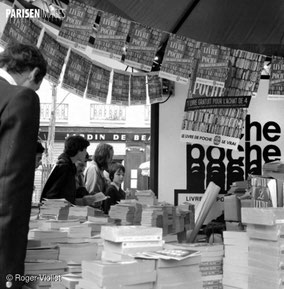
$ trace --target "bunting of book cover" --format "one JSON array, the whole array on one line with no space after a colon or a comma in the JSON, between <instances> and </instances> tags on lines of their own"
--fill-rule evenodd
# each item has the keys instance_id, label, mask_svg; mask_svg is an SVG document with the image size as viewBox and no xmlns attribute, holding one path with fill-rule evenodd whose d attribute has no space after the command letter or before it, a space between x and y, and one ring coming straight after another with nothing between
<instances>
[{"instance_id":1,"label":"bunting of book cover","mask_svg":"<svg viewBox=\"0 0 284 289\"><path fill-rule=\"evenodd\" d=\"M126 40L130 27L130 21L119 16L114 15L106 12L102 12L101 17L97 31L93 47L93 51L107 57L115 59L120 61L125 48L124 49Z\"/></svg>"},{"instance_id":2,"label":"bunting of book cover","mask_svg":"<svg viewBox=\"0 0 284 289\"><path fill-rule=\"evenodd\" d=\"M42 24L34 19L32 20L28 18L19 18L15 17L11 18L11 16L10 16L6 23L5 27L0 39L1 45L5 47L9 42L15 41L26 44L37 45L38 41L42 28ZM17 7L19 6L14 5L12 9L16 10L21 8Z\"/></svg>"},{"instance_id":3,"label":"bunting of book cover","mask_svg":"<svg viewBox=\"0 0 284 289\"><path fill-rule=\"evenodd\" d=\"M111 72L111 68L110 68L99 63L93 61L92 63L87 87L86 98L103 103L106 103L109 87L110 78Z\"/></svg>"},{"instance_id":4,"label":"bunting of book cover","mask_svg":"<svg viewBox=\"0 0 284 289\"><path fill-rule=\"evenodd\" d=\"M230 80L230 74L231 68L229 51L218 46L206 43L202 43L196 68L192 77L192 81L188 97L186 101L184 119L182 125L181 140L185 142L202 144L204 145L221 147L236 150L239 142L244 123L245 115L244 111L237 109L239 108L248 107L250 100L250 96L237 96L232 97L226 95L226 89Z\"/></svg>"},{"instance_id":5,"label":"bunting of book cover","mask_svg":"<svg viewBox=\"0 0 284 289\"><path fill-rule=\"evenodd\" d=\"M39 47L44 56L44 57L48 64L46 79L47 79L55 84L56 84L60 81L59 80L62 70L64 63L66 57L68 52L68 48L60 43L56 40L54 35L51 33L45 30L43 36L41 43Z\"/></svg>"},{"instance_id":6,"label":"bunting of book cover","mask_svg":"<svg viewBox=\"0 0 284 289\"><path fill-rule=\"evenodd\" d=\"M189 82L190 74L191 74L197 52L197 50L200 46L200 42L178 35L170 34L169 40L168 40L165 52L159 73L160 78L164 78L181 83L186 84Z\"/></svg>"},{"instance_id":7,"label":"bunting of book cover","mask_svg":"<svg viewBox=\"0 0 284 289\"><path fill-rule=\"evenodd\" d=\"M228 84L227 95L232 96L237 96L250 95L257 92L261 75L261 72L264 65L265 57L266 56L246 51L236 49L232 49L231 52L230 61L232 66L230 82Z\"/></svg>"},{"instance_id":8,"label":"bunting of book cover","mask_svg":"<svg viewBox=\"0 0 284 289\"><path fill-rule=\"evenodd\" d=\"M159 72L151 72L147 73L147 87L150 105L151 104L162 102L166 100L167 96L163 95L163 91L162 80L159 76Z\"/></svg>"},{"instance_id":9,"label":"bunting of book cover","mask_svg":"<svg viewBox=\"0 0 284 289\"><path fill-rule=\"evenodd\" d=\"M86 1L82 2L77 0L70 0L68 7L65 13L66 13L61 25L58 36L59 40L64 42L73 47L82 49L86 49L90 37L94 31L93 28L97 16L98 10L91 6L91 2Z\"/></svg>"},{"instance_id":10,"label":"bunting of book cover","mask_svg":"<svg viewBox=\"0 0 284 289\"><path fill-rule=\"evenodd\" d=\"M131 22L129 34L130 39L128 44L124 62L126 65L146 71L151 71L152 65L158 48L161 43L162 37L164 33L162 31L148 27L138 23Z\"/></svg>"},{"instance_id":11,"label":"bunting of book cover","mask_svg":"<svg viewBox=\"0 0 284 289\"><path fill-rule=\"evenodd\" d=\"M117 70L113 70L112 92L111 103L112 104L129 106L129 92L130 74L129 72L125 72Z\"/></svg>"},{"instance_id":12,"label":"bunting of book cover","mask_svg":"<svg viewBox=\"0 0 284 289\"><path fill-rule=\"evenodd\" d=\"M83 97L86 88L90 70L91 66L91 61L85 56L71 49L66 66L66 67L63 78L62 84L62 88L63 88L69 91L82 97Z\"/></svg>"},{"instance_id":13,"label":"bunting of book cover","mask_svg":"<svg viewBox=\"0 0 284 289\"><path fill-rule=\"evenodd\" d=\"M268 95L269 99L284 99L284 58L280 57L272 56L270 70L270 75L269 86Z\"/></svg>"},{"instance_id":14,"label":"bunting of book cover","mask_svg":"<svg viewBox=\"0 0 284 289\"><path fill-rule=\"evenodd\" d=\"M146 105L146 74L144 73L134 73L136 74L132 74L130 78L130 105Z\"/></svg>"}]
</instances>

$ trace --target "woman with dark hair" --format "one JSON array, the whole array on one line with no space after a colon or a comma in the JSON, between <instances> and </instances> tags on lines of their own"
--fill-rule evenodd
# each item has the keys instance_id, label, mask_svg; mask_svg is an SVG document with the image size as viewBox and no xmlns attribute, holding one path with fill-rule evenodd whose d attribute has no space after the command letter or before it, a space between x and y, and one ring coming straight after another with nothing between
<instances>
[{"instance_id":1,"label":"woman with dark hair","mask_svg":"<svg viewBox=\"0 0 284 289\"><path fill-rule=\"evenodd\" d=\"M101 192L105 193L106 191L107 184L107 180L104 174L104 171L107 171L110 163L112 162L114 151L112 146L106 143L99 143L94 153L92 162L85 172L85 186L89 193L90 194L95 194L99 192Z\"/></svg>"}]
</instances>

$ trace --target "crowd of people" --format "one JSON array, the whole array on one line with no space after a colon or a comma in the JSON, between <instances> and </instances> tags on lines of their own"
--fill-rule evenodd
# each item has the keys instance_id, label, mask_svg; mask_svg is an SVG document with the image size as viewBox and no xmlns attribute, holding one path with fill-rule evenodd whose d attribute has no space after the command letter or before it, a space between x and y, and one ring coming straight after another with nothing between
<instances>
[{"instance_id":1,"label":"crowd of people","mask_svg":"<svg viewBox=\"0 0 284 289\"><path fill-rule=\"evenodd\" d=\"M47 63L39 49L35 46L18 43L9 43L0 55L0 288L20 289L24 287L22 279L14 276L24 276L24 260L25 260L31 210L35 170L40 164L42 155L45 150L38 138L40 113L40 105L39 98L36 92L39 88L43 79L47 72ZM86 149L90 144L88 140L80 136L71 136L66 139L63 153L59 156L57 162L52 169L42 191L41 199L46 198L64 198L73 204L84 206L88 205L98 207L107 214L111 205L115 204L126 197L121 187L126 169L120 164L112 162L114 151L111 145L104 143L99 144L94 153L92 162L88 166L89 156ZM98 202L96 197L97 193L105 195L105 200Z\"/></svg>"},{"instance_id":2,"label":"crowd of people","mask_svg":"<svg viewBox=\"0 0 284 289\"><path fill-rule=\"evenodd\" d=\"M46 199L58 199L63 198L76 205L86 205L93 206L100 209L107 214L111 205L117 204L120 200L125 199L125 192L122 190L121 185L124 179L125 169L123 165L119 163L113 162L114 151L112 145L105 143L99 143L95 150L92 160L88 165L89 155L86 148L91 144L84 137L77 135L75 136L69 136L65 141L63 153L58 158L57 162L52 169L42 191L41 200ZM96 197L96 193L103 193L105 197L99 201Z\"/></svg>"}]
</instances>

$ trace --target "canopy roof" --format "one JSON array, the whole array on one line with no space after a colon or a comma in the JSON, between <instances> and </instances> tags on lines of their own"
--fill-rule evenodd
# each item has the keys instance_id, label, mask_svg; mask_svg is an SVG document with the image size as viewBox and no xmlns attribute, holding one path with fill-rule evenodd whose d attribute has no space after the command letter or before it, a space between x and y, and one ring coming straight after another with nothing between
<instances>
[{"instance_id":1,"label":"canopy roof","mask_svg":"<svg viewBox=\"0 0 284 289\"><path fill-rule=\"evenodd\" d=\"M188 37L203 42L237 48L262 54L269 56L273 55L280 56L284 56L284 16L284 0L172 0L78 0L87 3L100 10L112 13L142 24L168 32ZM69 4L69 0L17 0L26 3L46 2L58 4L63 7ZM166 36L160 48L160 54L164 52L167 36ZM13 3L13 0L6 0L5 2Z\"/></svg>"},{"instance_id":2,"label":"canopy roof","mask_svg":"<svg viewBox=\"0 0 284 289\"><path fill-rule=\"evenodd\" d=\"M171 0L93 0L92 4L98 9L122 16L136 22L155 28L172 33L189 37L199 41L232 47L263 54L269 56L273 55L284 56L284 50L283 40L284 34L284 1L280 0Z\"/></svg>"}]
</instances>

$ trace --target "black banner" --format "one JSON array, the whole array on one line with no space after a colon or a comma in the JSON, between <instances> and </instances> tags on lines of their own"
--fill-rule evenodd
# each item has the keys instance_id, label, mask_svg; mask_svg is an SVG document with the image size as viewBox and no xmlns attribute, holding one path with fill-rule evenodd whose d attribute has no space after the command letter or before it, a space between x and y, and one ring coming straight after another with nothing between
<instances>
[{"instance_id":1,"label":"black banner","mask_svg":"<svg viewBox=\"0 0 284 289\"><path fill-rule=\"evenodd\" d=\"M229 97L225 96L227 97L202 97L190 98L186 99L185 107L184 111L188 111L200 109L217 108L247 108L249 105L251 98L251 96L241 96Z\"/></svg>"}]
</instances>

